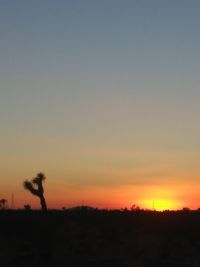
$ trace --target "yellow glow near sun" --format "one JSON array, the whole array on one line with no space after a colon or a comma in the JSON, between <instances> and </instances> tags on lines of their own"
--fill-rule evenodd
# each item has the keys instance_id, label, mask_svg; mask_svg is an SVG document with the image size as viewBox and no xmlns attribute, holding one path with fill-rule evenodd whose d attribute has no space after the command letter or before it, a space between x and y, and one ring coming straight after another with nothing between
<instances>
[{"instance_id":1,"label":"yellow glow near sun","mask_svg":"<svg viewBox=\"0 0 200 267\"><path fill-rule=\"evenodd\" d=\"M179 208L177 201L168 199L146 199L142 201L141 202L142 207L149 209L158 211L171 210L175 210Z\"/></svg>"}]
</instances>

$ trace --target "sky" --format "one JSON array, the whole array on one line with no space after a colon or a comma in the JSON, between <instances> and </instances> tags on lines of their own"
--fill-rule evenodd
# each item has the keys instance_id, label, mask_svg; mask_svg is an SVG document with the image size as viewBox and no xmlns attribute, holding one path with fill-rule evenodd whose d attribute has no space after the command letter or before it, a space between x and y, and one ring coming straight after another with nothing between
<instances>
[{"instance_id":1,"label":"sky","mask_svg":"<svg viewBox=\"0 0 200 267\"><path fill-rule=\"evenodd\" d=\"M200 207L200 104L200 55L199 51L200 43L200 1L170 0L166 1L154 0L59 0L55 1L51 0L0 0L0 149L0 197L10 200L13 191L15 198L15 207L21 207L25 204L31 204L35 209L39 207L39 200L23 189L22 183L26 179L31 179L40 171L44 172L47 178L45 185L47 203L50 208L70 207L83 204L102 208L115 208L130 207L133 203L145 208L160 207L175 209L185 207L196 208Z\"/></svg>"}]
</instances>

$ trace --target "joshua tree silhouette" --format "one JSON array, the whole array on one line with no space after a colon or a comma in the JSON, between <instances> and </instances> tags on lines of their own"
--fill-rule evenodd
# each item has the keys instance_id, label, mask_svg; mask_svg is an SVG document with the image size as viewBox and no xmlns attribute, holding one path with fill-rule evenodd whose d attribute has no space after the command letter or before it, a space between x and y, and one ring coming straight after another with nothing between
<instances>
[{"instance_id":1,"label":"joshua tree silhouette","mask_svg":"<svg viewBox=\"0 0 200 267\"><path fill-rule=\"evenodd\" d=\"M47 207L46 202L44 197L44 193L43 182L46 178L44 174L42 173L38 173L36 177L31 180L33 181L27 181L29 180L24 181L24 188L29 191L34 195L40 198L40 202L43 213L47 211Z\"/></svg>"}]
</instances>

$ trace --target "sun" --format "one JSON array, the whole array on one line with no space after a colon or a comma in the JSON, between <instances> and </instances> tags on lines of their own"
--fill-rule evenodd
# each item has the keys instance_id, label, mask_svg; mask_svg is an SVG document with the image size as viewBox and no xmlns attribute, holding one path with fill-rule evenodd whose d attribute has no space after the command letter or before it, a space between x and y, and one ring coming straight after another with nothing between
<instances>
[{"instance_id":1,"label":"sun","mask_svg":"<svg viewBox=\"0 0 200 267\"><path fill-rule=\"evenodd\" d=\"M146 199L141 201L141 206L147 209L156 210L156 211L173 210L177 210L179 206L177 201L170 199L163 199L159 198L157 199Z\"/></svg>"}]
</instances>

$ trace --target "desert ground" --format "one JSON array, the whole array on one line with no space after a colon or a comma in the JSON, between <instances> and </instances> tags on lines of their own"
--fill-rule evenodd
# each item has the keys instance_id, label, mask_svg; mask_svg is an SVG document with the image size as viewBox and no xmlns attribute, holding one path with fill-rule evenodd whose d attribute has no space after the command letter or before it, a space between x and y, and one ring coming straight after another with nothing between
<instances>
[{"instance_id":1,"label":"desert ground","mask_svg":"<svg viewBox=\"0 0 200 267\"><path fill-rule=\"evenodd\" d=\"M53 210L43 214L39 211L25 211L21 210L15 211L0 211L0 266L5 267L60 266L77 267L88 266L107 267L141 267L145 266L182 267L196 267L200 266L200 213L196 211L162 212L142 211L111 211L91 210L86 208L80 209L59 211Z\"/></svg>"}]
</instances>

